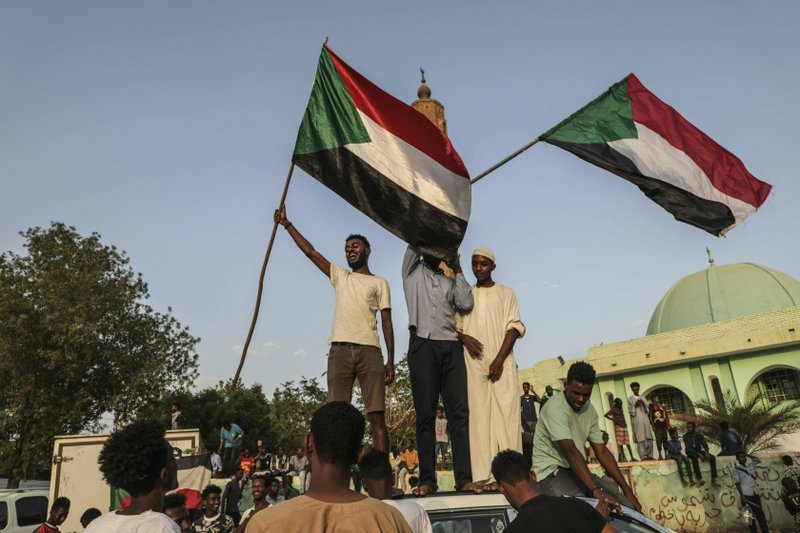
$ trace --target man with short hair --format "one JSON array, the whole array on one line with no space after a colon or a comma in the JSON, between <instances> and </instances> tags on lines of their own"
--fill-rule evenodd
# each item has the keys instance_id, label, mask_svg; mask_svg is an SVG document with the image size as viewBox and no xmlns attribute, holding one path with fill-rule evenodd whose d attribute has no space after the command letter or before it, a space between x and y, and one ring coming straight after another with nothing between
<instances>
[{"instance_id":1,"label":"man with short hair","mask_svg":"<svg viewBox=\"0 0 800 533\"><path fill-rule=\"evenodd\" d=\"M268 473L270 469L271 459L271 455L266 450L266 448L260 440L257 449L257 453L254 457L254 463L253 467L256 474L263 474Z\"/></svg>"},{"instance_id":2,"label":"man with short hair","mask_svg":"<svg viewBox=\"0 0 800 533\"><path fill-rule=\"evenodd\" d=\"M180 403L177 402L173 402L170 407L170 430L178 430L183 428L185 423L183 415L181 411Z\"/></svg>"},{"instance_id":3,"label":"man with short hair","mask_svg":"<svg viewBox=\"0 0 800 533\"><path fill-rule=\"evenodd\" d=\"M528 469L527 462L523 455L513 450L506 450L497 454L492 463L492 473L499 485L499 490L519 514L503 533L549 533L555 531L589 533L615 533L616 531L607 521L609 510L607 501L601 497L598 502L598 509L594 509L586 502L576 498L544 495L538 492L536 486L536 475Z\"/></svg>"},{"instance_id":4,"label":"man with short hair","mask_svg":"<svg viewBox=\"0 0 800 533\"><path fill-rule=\"evenodd\" d=\"M234 530L235 526L233 519L221 510L222 497L221 496L221 489L215 485L209 485L202 491L204 514L191 525L191 533L230 533Z\"/></svg>"},{"instance_id":5,"label":"man with short hair","mask_svg":"<svg viewBox=\"0 0 800 533\"><path fill-rule=\"evenodd\" d=\"M307 474L308 472L308 460L304 453L303 447L297 447L295 454L289 458L289 471L286 476L291 480L292 476L298 476L300 481L300 491L301 493L305 492Z\"/></svg>"},{"instance_id":6,"label":"man with short hair","mask_svg":"<svg viewBox=\"0 0 800 533\"><path fill-rule=\"evenodd\" d=\"M440 266L443 260L409 246L403 258L402 272L405 297L408 309L410 337L407 356L416 420L416 437L419 444L420 478L415 494L422 497L437 490L435 467L436 460L435 443L435 411L441 395L448 418L456 490L479 491L473 480L470 461L469 405L467 395L467 377L462 345L458 338L455 313L467 313L473 309L472 291L462 272L458 258L449 258L445 264L454 274L450 278Z\"/></svg>"},{"instance_id":7,"label":"man with short hair","mask_svg":"<svg viewBox=\"0 0 800 533\"><path fill-rule=\"evenodd\" d=\"M270 505L268 506L274 506L284 502L285 498L280 492L280 484L276 478L272 478L269 483L268 487L268 491L265 497L265 501Z\"/></svg>"},{"instance_id":8,"label":"man with short hair","mask_svg":"<svg viewBox=\"0 0 800 533\"><path fill-rule=\"evenodd\" d=\"M222 453L222 458L224 465L224 469L223 474L228 475L238 467L235 463L239 455L242 444L242 439L244 435L244 431L236 423L230 422L225 422L220 430L220 443L218 453Z\"/></svg>"},{"instance_id":9,"label":"man with short hair","mask_svg":"<svg viewBox=\"0 0 800 533\"><path fill-rule=\"evenodd\" d=\"M545 393L541 396L540 401L540 415L541 411L548 400L553 397L554 393L553 387L550 385L546 385L545 389Z\"/></svg>"},{"instance_id":10,"label":"man with short hair","mask_svg":"<svg viewBox=\"0 0 800 533\"><path fill-rule=\"evenodd\" d=\"M473 306L471 312L458 314L459 338L463 345L468 384L470 457L473 480L488 490L498 490L491 474L491 461L499 451L507 449L522 451L522 435L517 422L520 418L521 402L516 392L518 386L517 367L513 352L516 340L524 336L526 329L521 320L516 297L512 289L494 281L493 274L496 268L495 253L487 247L478 247L472 254L471 267L477 282L472 286Z\"/></svg>"},{"instance_id":11,"label":"man with short hair","mask_svg":"<svg viewBox=\"0 0 800 533\"><path fill-rule=\"evenodd\" d=\"M716 458L709 452L709 448L704 436L696 431L696 426L694 422L687 422L687 432L683 436L686 454L692 464L696 479L699 485L704 484L699 463L701 461L709 461L711 472L711 481L714 486L718 485Z\"/></svg>"},{"instance_id":12,"label":"man with short hair","mask_svg":"<svg viewBox=\"0 0 800 533\"><path fill-rule=\"evenodd\" d=\"M789 455L782 455L782 462L784 466L784 470L782 474L782 479L789 478L789 477L796 478L800 481L800 466L794 464L793 458Z\"/></svg>"},{"instance_id":13,"label":"man with short hair","mask_svg":"<svg viewBox=\"0 0 800 533\"><path fill-rule=\"evenodd\" d=\"M236 528L235 533L244 533L247 525L250 519L256 513L271 506L266 500L266 496L268 487L268 482L266 477L262 475L255 475L251 480L251 492L253 500L253 506L249 508L243 513L240 524Z\"/></svg>"},{"instance_id":14,"label":"man with short hair","mask_svg":"<svg viewBox=\"0 0 800 533\"><path fill-rule=\"evenodd\" d=\"M189 533L191 525L188 510L186 506L186 499L184 495L179 493L174 493L165 495L162 512L175 522L183 533Z\"/></svg>"},{"instance_id":15,"label":"man with short hair","mask_svg":"<svg viewBox=\"0 0 800 533\"><path fill-rule=\"evenodd\" d=\"M636 442L638 452L641 460L649 460L653 459L653 437L647 401L645 397L639 394L640 386L639 382L633 382L630 386L632 393L628 398L628 409L631 419L633 435Z\"/></svg>"},{"instance_id":16,"label":"man with short hair","mask_svg":"<svg viewBox=\"0 0 800 533\"><path fill-rule=\"evenodd\" d=\"M132 497L127 508L108 513L92 521L85 532L92 533L117 533L121 531L146 531L150 533L178 533L180 529L175 522L162 513L164 495L168 491L177 488L177 467L172 447L166 439L163 425L157 422L145 420L131 423L122 429L112 433L102 448L98 460L100 470L109 485L125 490Z\"/></svg>"},{"instance_id":17,"label":"man with short hair","mask_svg":"<svg viewBox=\"0 0 800 533\"><path fill-rule=\"evenodd\" d=\"M669 432L670 436L670 440L667 442L665 452L667 459L671 459L676 462L681 484L685 487L687 483L683 472L685 467L689 480L688 485L693 485L695 484L692 474L691 466L688 457L682 453L682 448L677 428L672 427Z\"/></svg>"},{"instance_id":18,"label":"man with short hair","mask_svg":"<svg viewBox=\"0 0 800 533\"><path fill-rule=\"evenodd\" d=\"M282 482L282 487L280 490L280 494L285 500L289 500L296 497L300 495L300 491L294 488L293 484L293 480L292 476L288 475L283 477Z\"/></svg>"},{"instance_id":19,"label":"man with short hair","mask_svg":"<svg viewBox=\"0 0 800 533\"><path fill-rule=\"evenodd\" d=\"M729 422L722 420L719 425L721 430L719 438L721 450L718 456L736 456L743 448L742 442L740 437L734 430L730 429Z\"/></svg>"},{"instance_id":20,"label":"man with short hair","mask_svg":"<svg viewBox=\"0 0 800 533\"><path fill-rule=\"evenodd\" d=\"M419 473L419 459L418 452L415 448L415 444L413 440L409 439L406 447L401 455L403 463L403 467L401 468L399 473L401 489L405 494L407 487L406 476L410 474L413 475Z\"/></svg>"},{"instance_id":21,"label":"man with short hair","mask_svg":"<svg viewBox=\"0 0 800 533\"><path fill-rule=\"evenodd\" d=\"M735 483L741 499L741 504L743 508L749 506L756 520L752 522L749 524L750 532L755 533L757 532L755 521L757 521L760 527L761 533L768 533L769 529L756 482L756 467L760 462L758 458L748 454L741 449L736 455L737 462L732 472L731 477ZM747 458L753 459L748 463Z\"/></svg>"},{"instance_id":22,"label":"man with short hair","mask_svg":"<svg viewBox=\"0 0 800 533\"><path fill-rule=\"evenodd\" d=\"M81 525L85 530L90 523L103 514L99 509L93 507L88 509L81 515L80 520Z\"/></svg>"},{"instance_id":23,"label":"man with short hair","mask_svg":"<svg viewBox=\"0 0 800 533\"><path fill-rule=\"evenodd\" d=\"M385 420L385 389L394 379L394 335L391 317L390 287L385 279L372 274L368 264L371 248L367 238L357 234L349 235L345 241L345 255L350 271L331 263L311 245L286 217L285 208L275 211L274 220L285 228L298 247L329 280L335 291L334 321L329 339L330 348L327 369L328 401L351 401L354 381L358 379L366 414L372 428L374 446L388 453L389 438ZM383 364L376 318L376 312L380 313L382 329L387 353L387 362Z\"/></svg>"},{"instance_id":24,"label":"man with short hair","mask_svg":"<svg viewBox=\"0 0 800 533\"><path fill-rule=\"evenodd\" d=\"M206 445L205 449L205 453L209 458L211 473L211 477L215 478L221 475L224 468L221 456L217 452L217 451Z\"/></svg>"},{"instance_id":25,"label":"man with short hair","mask_svg":"<svg viewBox=\"0 0 800 533\"><path fill-rule=\"evenodd\" d=\"M616 443L618 447L619 461L624 463L626 460L624 446L627 446L631 461L635 460L631 449L628 429L623 410L622 398L615 398L609 411L605 413L605 418L610 420L614 423Z\"/></svg>"},{"instance_id":26,"label":"man with short hair","mask_svg":"<svg viewBox=\"0 0 800 533\"><path fill-rule=\"evenodd\" d=\"M619 507L620 502L639 511L641 506L628 483L622 475L615 459L603 442L602 435L598 422L598 414L589 401L595 381L596 373L591 365L582 361L572 364L568 371L563 393L555 394L541 413L534 441L533 468L538 480L537 490L541 493L554 496L588 496L608 500L612 506ZM604 470L622 490L623 494L619 493L612 483L591 473L588 467L584 445L587 440Z\"/></svg>"},{"instance_id":27,"label":"man with short hair","mask_svg":"<svg viewBox=\"0 0 800 533\"><path fill-rule=\"evenodd\" d=\"M241 516L239 508L239 503L242 496L244 471L239 467L225 486L221 499L223 512L233 520L234 526L238 526Z\"/></svg>"},{"instance_id":28,"label":"man with short hair","mask_svg":"<svg viewBox=\"0 0 800 533\"><path fill-rule=\"evenodd\" d=\"M658 452L658 460L667 459L667 444L669 440L668 433L672 428L669 417L669 412L667 407L661 403L660 395L653 395L649 410L650 419L655 435L656 448Z\"/></svg>"},{"instance_id":29,"label":"man with short hair","mask_svg":"<svg viewBox=\"0 0 800 533\"><path fill-rule=\"evenodd\" d=\"M524 382L522 386L523 388L523 393L520 397L520 403L521 413L525 423L526 429L528 433L535 434L535 429L538 419L536 411L536 404L541 402L541 400L534 390L533 392L529 382Z\"/></svg>"},{"instance_id":30,"label":"man with short hair","mask_svg":"<svg viewBox=\"0 0 800 533\"><path fill-rule=\"evenodd\" d=\"M448 450L449 440L449 434L447 426L447 420L444 413L444 410L441 406L437 408L435 424L436 444L436 454L437 458L441 458L441 464L440 468L444 471L446 462L446 455Z\"/></svg>"},{"instance_id":31,"label":"man with short hair","mask_svg":"<svg viewBox=\"0 0 800 533\"><path fill-rule=\"evenodd\" d=\"M55 499L51 507L47 521L37 528L35 529L33 533L55 533L59 532L58 526L62 524L67 519L70 508L70 500L65 497L60 497Z\"/></svg>"},{"instance_id":32,"label":"man with short hair","mask_svg":"<svg viewBox=\"0 0 800 533\"><path fill-rule=\"evenodd\" d=\"M413 533L433 533L432 525L424 509L414 501L406 499L391 500L393 487L393 475L388 455L380 450L374 449L366 453L360 462L359 467L363 480L364 487L371 498L377 499L398 509L402 514Z\"/></svg>"},{"instance_id":33,"label":"man with short hair","mask_svg":"<svg viewBox=\"0 0 800 533\"><path fill-rule=\"evenodd\" d=\"M289 468L289 459L281 446L278 446L271 459L270 469L273 476L284 476Z\"/></svg>"},{"instance_id":34,"label":"man with short hair","mask_svg":"<svg viewBox=\"0 0 800 533\"><path fill-rule=\"evenodd\" d=\"M263 533L277 531L292 533L339 531L356 531L368 533L392 532L411 533L400 511L349 489L349 477L352 466L363 452L362 440L364 436L365 422L363 415L348 402L336 401L323 406L313 414L309 433L305 438L305 446L313 474L309 490L304 494L271 509L254 515L247 527L247 533Z\"/></svg>"}]
</instances>

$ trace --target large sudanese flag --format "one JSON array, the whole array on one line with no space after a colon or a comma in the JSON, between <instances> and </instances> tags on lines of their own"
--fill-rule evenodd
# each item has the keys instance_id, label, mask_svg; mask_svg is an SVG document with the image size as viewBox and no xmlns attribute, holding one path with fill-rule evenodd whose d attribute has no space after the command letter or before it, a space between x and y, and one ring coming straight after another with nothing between
<instances>
[{"instance_id":1,"label":"large sudanese flag","mask_svg":"<svg viewBox=\"0 0 800 533\"><path fill-rule=\"evenodd\" d=\"M396 236L425 252L441 258L451 257L463 239L470 213L471 195L469 174L447 136L416 110L385 92L347 65L325 45L321 53L312 92L300 127L292 160L295 164Z\"/></svg>"},{"instance_id":2,"label":"large sudanese flag","mask_svg":"<svg viewBox=\"0 0 800 533\"><path fill-rule=\"evenodd\" d=\"M755 178L737 157L722 147L648 90L632 73L596 99L541 136L541 140L562 148L633 183L647 196L673 215L677 220L696 226L716 236L722 236L763 204L772 186Z\"/></svg>"}]
</instances>

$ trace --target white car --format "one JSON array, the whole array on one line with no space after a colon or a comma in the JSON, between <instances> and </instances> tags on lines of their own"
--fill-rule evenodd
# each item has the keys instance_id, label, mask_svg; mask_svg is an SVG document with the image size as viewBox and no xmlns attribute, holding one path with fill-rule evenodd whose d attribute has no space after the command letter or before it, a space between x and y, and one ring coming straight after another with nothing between
<instances>
[{"instance_id":1,"label":"white car","mask_svg":"<svg viewBox=\"0 0 800 533\"><path fill-rule=\"evenodd\" d=\"M30 533L37 526L41 525L48 517L48 489L2 489L0 493L0 533Z\"/></svg>"},{"instance_id":2,"label":"white car","mask_svg":"<svg viewBox=\"0 0 800 533\"><path fill-rule=\"evenodd\" d=\"M512 508L503 495L496 493L473 494L465 493L438 493L414 500L426 510L433 526L434 533L501 533L517 515L516 511ZM616 530L621 533L674 533L674 532L632 509L623 507L624 515L620 517L614 517L611 523ZM581 498L594 507L597 503L597 499Z\"/></svg>"}]
</instances>

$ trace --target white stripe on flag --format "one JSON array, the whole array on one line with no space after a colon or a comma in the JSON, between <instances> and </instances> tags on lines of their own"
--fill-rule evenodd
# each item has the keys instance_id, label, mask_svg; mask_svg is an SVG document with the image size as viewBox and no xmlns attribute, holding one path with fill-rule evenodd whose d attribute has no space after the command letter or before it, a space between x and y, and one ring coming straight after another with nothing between
<instances>
[{"instance_id":1,"label":"white stripe on flag","mask_svg":"<svg viewBox=\"0 0 800 533\"><path fill-rule=\"evenodd\" d=\"M465 221L469 219L471 204L470 181L448 170L426 154L384 129L363 113L358 112L372 141L368 143L348 144L344 146L390 180L405 190L437 208Z\"/></svg>"},{"instance_id":2,"label":"white stripe on flag","mask_svg":"<svg viewBox=\"0 0 800 533\"><path fill-rule=\"evenodd\" d=\"M673 146L657 133L639 123L635 123L638 133L638 139L623 139L607 143L610 147L632 160L640 172L644 175L675 186L707 200L718 202L728 206L732 212L737 224L755 210L754 206L725 194L714 187L704 172L689 155Z\"/></svg>"}]
</instances>

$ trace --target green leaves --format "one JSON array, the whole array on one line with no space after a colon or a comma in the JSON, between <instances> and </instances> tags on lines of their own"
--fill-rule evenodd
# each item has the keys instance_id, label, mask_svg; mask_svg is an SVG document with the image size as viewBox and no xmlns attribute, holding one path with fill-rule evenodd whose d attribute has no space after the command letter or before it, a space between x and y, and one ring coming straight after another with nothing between
<instances>
[{"instance_id":1,"label":"green leaves","mask_svg":"<svg viewBox=\"0 0 800 533\"><path fill-rule=\"evenodd\" d=\"M96 232L84 238L74 228L54 221L49 228L36 227L20 233L25 240L26 256L8 252L0 255L0 378L5 385L0 401L0 440L7 443L0 451L0 472L12 479L31 477L48 465L54 435L77 433L95 427L103 413L112 412L117 422L132 420L149 405L159 401L166 392L187 389L197 375L196 339L170 313L158 313L145 303L149 296L146 282L129 267L129 258L113 246L104 245Z\"/></svg>"}]
</instances>

